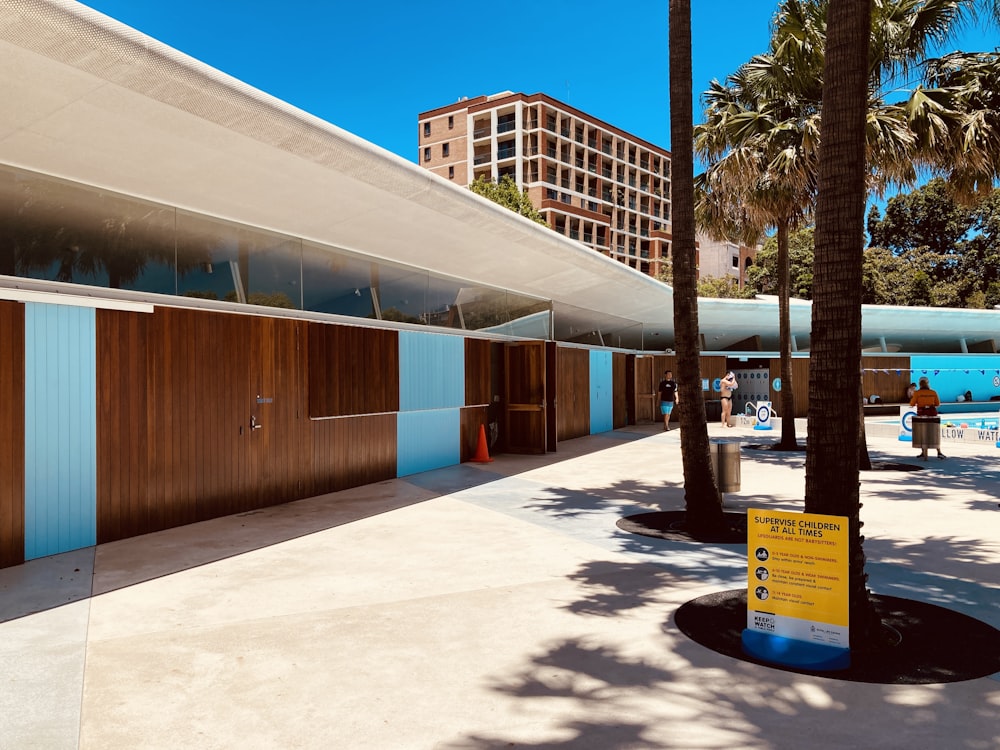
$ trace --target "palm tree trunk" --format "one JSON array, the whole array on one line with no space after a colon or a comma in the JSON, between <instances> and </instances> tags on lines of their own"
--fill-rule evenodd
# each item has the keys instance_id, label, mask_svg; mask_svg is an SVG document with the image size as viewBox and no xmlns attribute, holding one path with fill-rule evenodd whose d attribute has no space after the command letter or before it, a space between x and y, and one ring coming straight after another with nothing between
<instances>
[{"instance_id":1,"label":"palm tree trunk","mask_svg":"<svg viewBox=\"0 0 1000 750\"><path fill-rule=\"evenodd\" d=\"M878 624L867 589L860 515L858 445L860 410L857 406L861 374L861 294L865 191L865 128L871 0L830 0L824 78L818 187L809 394L805 511L843 516L849 523L849 601L851 650L860 653L873 644Z\"/></svg>"},{"instance_id":2,"label":"palm tree trunk","mask_svg":"<svg viewBox=\"0 0 1000 750\"><path fill-rule=\"evenodd\" d=\"M779 311L779 336L781 383L780 399L781 405L781 438L778 448L784 450L794 450L798 448L795 430L795 414L791 350L790 309L790 280L789 223L787 219L779 222L777 228L777 260Z\"/></svg>"},{"instance_id":3,"label":"palm tree trunk","mask_svg":"<svg viewBox=\"0 0 1000 750\"><path fill-rule=\"evenodd\" d=\"M693 154L692 81L690 0L669 0L669 35L672 204L672 244L676 362L681 405L680 413L682 458L685 486L686 523L693 533L708 533L724 529L722 500L711 469L707 423L701 386L700 351L696 280Z\"/></svg>"},{"instance_id":4,"label":"palm tree trunk","mask_svg":"<svg viewBox=\"0 0 1000 750\"><path fill-rule=\"evenodd\" d=\"M872 466L867 446L864 418L864 402L863 385L859 380L859 397L858 401L860 414L859 419L858 452L859 471L872 471Z\"/></svg>"}]
</instances>

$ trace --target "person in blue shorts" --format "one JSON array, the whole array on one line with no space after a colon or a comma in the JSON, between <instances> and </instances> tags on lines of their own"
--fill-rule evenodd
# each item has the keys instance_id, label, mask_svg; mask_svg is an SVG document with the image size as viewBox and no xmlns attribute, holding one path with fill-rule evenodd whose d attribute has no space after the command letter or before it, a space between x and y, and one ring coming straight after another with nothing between
<instances>
[{"instance_id":1,"label":"person in blue shorts","mask_svg":"<svg viewBox=\"0 0 1000 750\"><path fill-rule=\"evenodd\" d=\"M672 411L674 407L679 401L677 389L677 384L673 379L673 375L671 370L664 371L664 378L660 381L658 386L660 405L660 410L663 417L665 431L669 431L669 423Z\"/></svg>"}]
</instances>

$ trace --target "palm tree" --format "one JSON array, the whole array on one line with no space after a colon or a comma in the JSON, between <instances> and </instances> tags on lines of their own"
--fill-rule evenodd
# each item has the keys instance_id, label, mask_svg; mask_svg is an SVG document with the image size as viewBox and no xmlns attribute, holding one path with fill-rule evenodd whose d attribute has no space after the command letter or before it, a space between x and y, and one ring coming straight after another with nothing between
<instances>
[{"instance_id":1,"label":"palm tree","mask_svg":"<svg viewBox=\"0 0 1000 750\"><path fill-rule=\"evenodd\" d=\"M784 0L776 11L769 53L752 58L722 84L714 82L705 94L706 120L696 131L696 148L709 165L698 181L698 222L711 234L754 244L767 229L775 230L778 249L778 289L781 374L782 449L796 449L789 313L789 270L788 233L810 218L815 198L827 8L825 0ZM967 12L974 0L875 0L873 6L866 137L868 149L868 188L881 192L890 184L909 185L916 180L914 145L917 141L909 125L918 118L899 105L885 104L897 78L908 75L932 43L943 40L962 12ZM870 468L862 422L857 446L863 468Z\"/></svg>"},{"instance_id":2,"label":"palm tree","mask_svg":"<svg viewBox=\"0 0 1000 750\"><path fill-rule=\"evenodd\" d=\"M849 526L849 611L852 649L862 650L873 643L878 624L866 585L865 562L861 532L858 455L855 442L860 431L858 410L842 407L857 400L861 363L861 277L867 169L865 133L870 75L867 65L871 27L871 0L830 0L824 70L822 142L819 158L810 368L805 512L847 517Z\"/></svg>"},{"instance_id":3,"label":"palm tree","mask_svg":"<svg viewBox=\"0 0 1000 750\"><path fill-rule=\"evenodd\" d=\"M788 64L778 61L775 50L780 38L775 34L771 54L754 57L728 78L726 87L714 82L705 96L707 120L695 130L695 148L709 165L698 179L698 216L701 227L716 237L739 238L744 244L755 244L767 229L777 230L777 283L779 303L779 340L782 384L781 397L782 432L779 449L796 450L793 374L791 365L789 234L808 218L815 193L816 147L818 143L819 111L819 90L811 91L819 75L796 75ZM813 69L822 56L814 50L803 56L802 44L792 56L800 65L805 57L812 58Z\"/></svg>"},{"instance_id":4,"label":"palm tree","mask_svg":"<svg viewBox=\"0 0 1000 750\"><path fill-rule=\"evenodd\" d=\"M957 52L926 61L927 87L919 86L914 89L907 101L900 106L911 129L917 134L916 159L934 171L947 177L945 183L955 199L967 202L991 192L1000 172L1000 51L967 53Z\"/></svg>"},{"instance_id":5,"label":"palm tree","mask_svg":"<svg viewBox=\"0 0 1000 750\"><path fill-rule=\"evenodd\" d=\"M701 385L696 279L693 169L692 80L690 0L670 0L669 9L670 116L672 149L672 246L676 364L682 407L680 414L683 471L684 475L686 520L688 528L695 534L708 534L724 530L722 499L711 469L707 424Z\"/></svg>"}]
</instances>

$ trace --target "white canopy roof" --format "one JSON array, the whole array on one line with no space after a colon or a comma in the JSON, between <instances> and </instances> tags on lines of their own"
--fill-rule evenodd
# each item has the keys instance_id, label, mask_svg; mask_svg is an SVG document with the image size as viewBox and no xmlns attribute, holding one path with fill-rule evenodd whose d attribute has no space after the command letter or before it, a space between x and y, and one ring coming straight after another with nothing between
<instances>
[{"instance_id":1,"label":"white canopy roof","mask_svg":"<svg viewBox=\"0 0 1000 750\"><path fill-rule=\"evenodd\" d=\"M0 162L457 277L555 301L557 338L571 339L583 330L601 331L606 345L663 350L673 346L673 296L670 287L523 218L347 132L257 90L89 8L68 0L23 0L0 7ZM890 350L955 352L972 343L1000 337L1000 311L865 307L864 345ZM777 302L768 300L700 300L699 321L706 350L721 350L757 335L764 350L777 350ZM799 350L808 349L810 305L792 305L792 330Z\"/></svg>"}]
</instances>

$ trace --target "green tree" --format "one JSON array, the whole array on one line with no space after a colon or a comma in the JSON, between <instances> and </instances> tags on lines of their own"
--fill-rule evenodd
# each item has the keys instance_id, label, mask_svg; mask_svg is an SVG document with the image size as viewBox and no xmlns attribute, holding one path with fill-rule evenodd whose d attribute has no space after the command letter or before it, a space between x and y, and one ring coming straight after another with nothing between
<instances>
[{"instance_id":1,"label":"green tree","mask_svg":"<svg viewBox=\"0 0 1000 750\"><path fill-rule=\"evenodd\" d=\"M944 256L956 255L960 252L962 240L973 224L974 216L972 209L958 203L943 179L939 177L931 180L916 190L895 196L887 202L885 217L881 216L876 206L870 210L867 225L870 247L880 246L897 253L921 246Z\"/></svg>"},{"instance_id":2,"label":"green tree","mask_svg":"<svg viewBox=\"0 0 1000 750\"><path fill-rule=\"evenodd\" d=\"M696 288L698 297L742 299L753 299L754 291L748 287L740 288L738 280L731 276L715 277L707 276L699 279Z\"/></svg>"},{"instance_id":3,"label":"green tree","mask_svg":"<svg viewBox=\"0 0 1000 750\"><path fill-rule=\"evenodd\" d=\"M545 218L533 205L526 191L519 190L515 181L510 175L503 175L498 182L488 180L484 177L480 177L468 186L470 190L523 216L543 225L547 225Z\"/></svg>"},{"instance_id":4,"label":"green tree","mask_svg":"<svg viewBox=\"0 0 1000 750\"><path fill-rule=\"evenodd\" d=\"M791 297L807 300L811 299L812 293L814 246L814 229L810 226L790 233L788 239L789 273L789 293ZM776 237L769 237L757 252L753 265L746 270L746 285L755 294L777 294L777 282L778 246Z\"/></svg>"},{"instance_id":5,"label":"green tree","mask_svg":"<svg viewBox=\"0 0 1000 750\"><path fill-rule=\"evenodd\" d=\"M693 158L691 23L690 0L669 0L669 70L670 120L672 147L672 246L676 367L682 408L680 412L682 460L685 491L686 522L694 534L706 534L723 531L725 519L722 506L722 499L711 468L708 433L701 382L698 320Z\"/></svg>"},{"instance_id":6,"label":"green tree","mask_svg":"<svg viewBox=\"0 0 1000 750\"><path fill-rule=\"evenodd\" d=\"M982 307L997 304L997 288L1000 283L1000 191L995 190L981 198L972 198L972 203L959 203L952 188L941 178L935 178L916 190L895 196L888 202L884 217L874 206L868 214L869 250L865 252L866 280L878 279L883 282L877 295L871 287L867 288L865 301L886 304L961 307Z\"/></svg>"}]
</instances>

